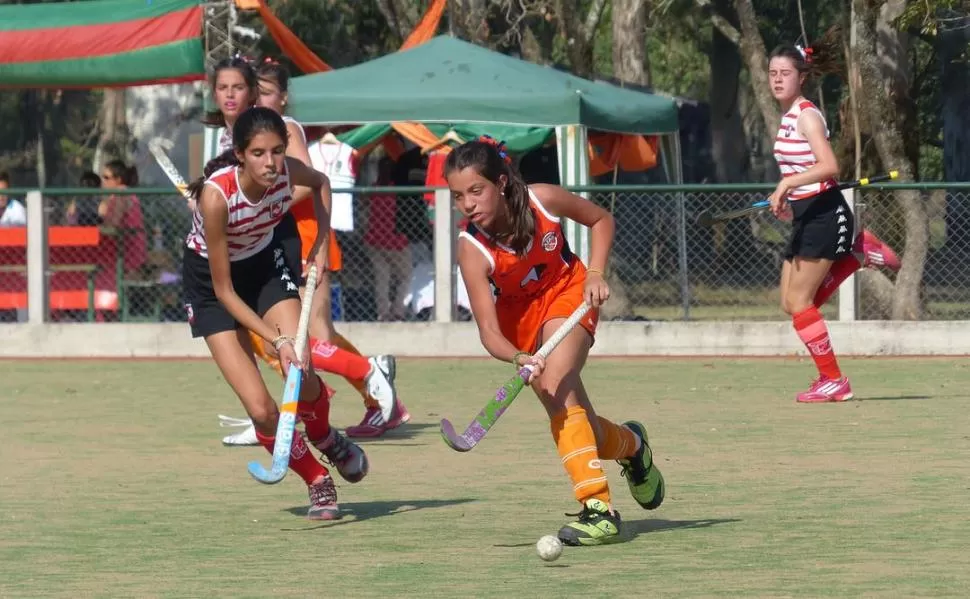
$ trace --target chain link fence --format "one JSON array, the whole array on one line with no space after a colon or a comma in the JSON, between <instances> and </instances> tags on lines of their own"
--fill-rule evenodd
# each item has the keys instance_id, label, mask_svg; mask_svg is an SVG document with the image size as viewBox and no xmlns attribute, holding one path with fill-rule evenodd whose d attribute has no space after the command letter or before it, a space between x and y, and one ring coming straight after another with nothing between
<instances>
[{"instance_id":1,"label":"chain link fence","mask_svg":"<svg viewBox=\"0 0 970 599\"><path fill-rule=\"evenodd\" d=\"M785 318L779 307L778 277L790 225L763 213L704 228L695 223L700 211L720 212L744 207L764 198L771 188L749 187L584 187L584 194L616 215L617 231L608 277L615 295L604 311L604 317L622 320L777 320ZM182 198L169 189L132 189L113 195L92 189L44 190L43 202L48 228L49 322L185 322L181 283L181 257L191 217ZM333 316L336 321L417 321L433 319L434 295L433 232L434 194L423 188L355 189L352 196L353 224L335 232L342 255L341 269L333 274ZM855 200L864 225L903 256L907 250L906 219L899 197L916 198L927 217L909 228L926 226L928 244L920 287L920 318L936 320L970 319L970 185L895 186L857 190ZM27 239L25 225L0 226L0 322L27 321ZM887 318L897 276L884 270L861 275L858 318ZM458 320L469 320L468 299L457 277ZM830 319L838 316L838 293L823 309ZM10 190L8 201L23 201L23 190Z\"/></svg>"}]
</instances>

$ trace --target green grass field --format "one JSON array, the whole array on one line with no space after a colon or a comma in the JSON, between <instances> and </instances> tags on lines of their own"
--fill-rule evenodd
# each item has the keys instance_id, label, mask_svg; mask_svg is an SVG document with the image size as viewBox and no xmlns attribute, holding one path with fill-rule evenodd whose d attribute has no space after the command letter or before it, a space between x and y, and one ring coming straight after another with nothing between
<instances>
[{"instance_id":1,"label":"green grass field","mask_svg":"<svg viewBox=\"0 0 970 599\"><path fill-rule=\"evenodd\" d=\"M669 488L661 509L645 513L633 501L615 463L607 467L628 542L599 548L568 548L557 562L548 565L537 558L533 545L540 535L555 532L577 508L538 403L526 391L479 447L467 454L452 453L440 440L436 424L443 415L464 425L511 372L507 366L480 360L399 360L397 382L414 420L381 440L366 442L372 469L363 483L338 487L346 518L329 524L304 520L307 499L304 484L293 473L277 486L259 486L245 471L249 459L270 460L261 448L222 448L216 414L243 415L238 403L210 362L0 362L0 423L0 597L746 597L965 596L970 585L970 520L967 515L970 462L970 365L964 360L875 359L842 361L860 400L838 405L796 405L792 397L813 378L813 366L804 360L660 359L592 360L586 367L586 383L600 414L617 419L636 418L646 423ZM361 401L343 381L337 381L333 420L341 427L360 419ZM267 373L274 390L283 383Z\"/></svg>"}]
</instances>

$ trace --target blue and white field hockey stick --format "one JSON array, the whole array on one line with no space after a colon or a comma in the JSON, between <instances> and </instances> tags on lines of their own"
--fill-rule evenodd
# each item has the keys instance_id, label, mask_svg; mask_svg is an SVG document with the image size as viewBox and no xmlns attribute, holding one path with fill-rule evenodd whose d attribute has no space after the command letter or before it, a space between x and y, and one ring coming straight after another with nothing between
<instances>
[{"instance_id":1,"label":"blue and white field hockey stick","mask_svg":"<svg viewBox=\"0 0 970 599\"><path fill-rule=\"evenodd\" d=\"M754 203L747 207L717 214L712 214L707 210L700 213L697 217L697 224L703 227L709 227L717 223L734 219L761 212L770 207L770 202L766 199ZM873 183L884 182L898 178L898 171L894 170L888 174L869 178L863 178L855 181L839 184L836 189L842 190L865 186Z\"/></svg>"},{"instance_id":2,"label":"blue and white field hockey stick","mask_svg":"<svg viewBox=\"0 0 970 599\"><path fill-rule=\"evenodd\" d=\"M280 482L287 473L296 421L298 401L302 384L303 370L291 364L287 375L275 439L271 469L267 471L263 465L256 461L251 461L248 465L248 472L258 481L265 484L274 484ZM316 288L317 271L315 265L311 265L307 275L307 279L295 341L296 361L301 364L307 343L308 329L313 296Z\"/></svg>"}]
</instances>

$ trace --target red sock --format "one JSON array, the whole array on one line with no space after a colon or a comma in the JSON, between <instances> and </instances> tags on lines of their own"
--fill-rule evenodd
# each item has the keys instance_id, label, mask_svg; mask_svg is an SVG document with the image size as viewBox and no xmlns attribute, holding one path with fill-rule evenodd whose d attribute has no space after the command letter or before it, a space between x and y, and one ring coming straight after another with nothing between
<instances>
[{"instance_id":1,"label":"red sock","mask_svg":"<svg viewBox=\"0 0 970 599\"><path fill-rule=\"evenodd\" d=\"M842 375L832 348L828 330L822 315L816 307L812 306L799 313L793 315L793 325L797 333L809 351L821 375L829 379L839 379Z\"/></svg>"},{"instance_id":2,"label":"red sock","mask_svg":"<svg viewBox=\"0 0 970 599\"><path fill-rule=\"evenodd\" d=\"M322 476L329 474L328 470L313 456L303 438L302 434L295 432L291 446L289 468L296 473L309 485ZM272 455L274 450L275 436L265 436L256 429L256 437L260 444Z\"/></svg>"},{"instance_id":3,"label":"red sock","mask_svg":"<svg viewBox=\"0 0 970 599\"><path fill-rule=\"evenodd\" d=\"M311 357L314 368L355 380L362 380L369 374L371 366L368 359L340 348L330 343L311 339Z\"/></svg>"},{"instance_id":4,"label":"red sock","mask_svg":"<svg viewBox=\"0 0 970 599\"><path fill-rule=\"evenodd\" d=\"M317 400L313 403L301 401L297 403L297 413L304 424L308 439L314 444L327 438L330 431L329 417L330 405L330 399L323 381L319 380L321 391Z\"/></svg>"},{"instance_id":5,"label":"red sock","mask_svg":"<svg viewBox=\"0 0 970 599\"><path fill-rule=\"evenodd\" d=\"M819 308L826 302L844 281L862 266L854 255L850 253L834 262L829 272L818 289L814 299L814 305Z\"/></svg>"}]
</instances>

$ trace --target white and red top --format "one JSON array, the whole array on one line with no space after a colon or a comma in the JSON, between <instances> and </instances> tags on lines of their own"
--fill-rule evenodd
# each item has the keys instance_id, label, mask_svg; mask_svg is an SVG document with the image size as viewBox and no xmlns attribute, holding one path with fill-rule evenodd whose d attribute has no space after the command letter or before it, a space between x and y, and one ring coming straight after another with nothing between
<instances>
[{"instance_id":1,"label":"white and red top","mask_svg":"<svg viewBox=\"0 0 970 599\"><path fill-rule=\"evenodd\" d=\"M816 159L806 138L802 136L798 130L798 120L801 114L807 111L813 111L817 113L825 126L825 120L823 115L813 103L807 100L794 103L786 114L782 115L781 124L773 148L774 156L778 164L783 177L789 177L806 171L817 163ZM838 183L835 179L829 179L821 182L805 185L792 189L789 193L788 200L798 200L813 196L832 188L837 187ZM828 140L829 132L826 126L825 135Z\"/></svg>"},{"instance_id":2,"label":"white and red top","mask_svg":"<svg viewBox=\"0 0 970 599\"><path fill-rule=\"evenodd\" d=\"M268 188L257 202L252 202L242 191L239 181L239 166L229 166L214 172L204 184L217 189L227 203L229 210L227 232L227 238L230 261L239 261L254 255L268 246L272 240L274 227L279 223L293 202L289 176L284 162L283 170L272 186ZM202 215L198 206L193 215L192 226L186 240L187 247L204 257L208 257Z\"/></svg>"}]
</instances>

